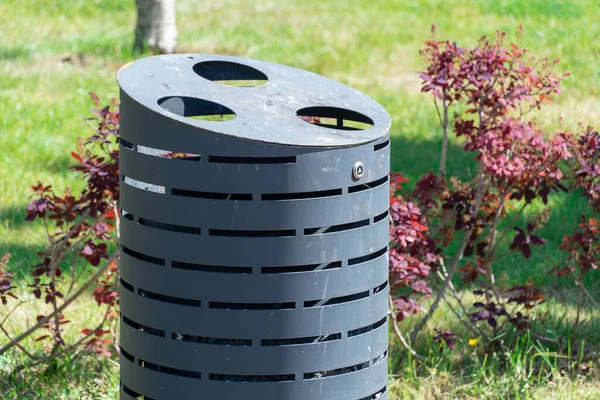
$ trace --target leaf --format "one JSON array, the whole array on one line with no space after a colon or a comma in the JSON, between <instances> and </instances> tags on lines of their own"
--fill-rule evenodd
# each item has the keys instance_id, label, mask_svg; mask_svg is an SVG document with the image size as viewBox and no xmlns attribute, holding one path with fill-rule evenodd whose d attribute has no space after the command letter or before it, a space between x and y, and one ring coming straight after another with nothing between
<instances>
[{"instance_id":1,"label":"leaf","mask_svg":"<svg viewBox=\"0 0 600 400\"><path fill-rule=\"evenodd\" d=\"M535 235L531 235L529 238L532 244L539 246L543 245L545 242L545 240Z\"/></svg>"},{"instance_id":2,"label":"leaf","mask_svg":"<svg viewBox=\"0 0 600 400\"><path fill-rule=\"evenodd\" d=\"M528 259L529 258L531 257L531 248L528 244L524 244L520 246L520 249L524 257Z\"/></svg>"},{"instance_id":3,"label":"leaf","mask_svg":"<svg viewBox=\"0 0 600 400\"><path fill-rule=\"evenodd\" d=\"M85 328L87 329L83 329L81 332L82 334L87 336L88 335L92 333L93 331L91 329Z\"/></svg>"},{"instance_id":4,"label":"leaf","mask_svg":"<svg viewBox=\"0 0 600 400\"><path fill-rule=\"evenodd\" d=\"M525 234L523 230L517 227L512 228L517 232L510 247L511 250L515 250L517 248L523 243L525 242L526 238Z\"/></svg>"},{"instance_id":5,"label":"leaf","mask_svg":"<svg viewBox=\"0 0 600 400\"><path fill-rule=\"evenodd\" d=\"M470 257L473 253L474 248L472 244L468 244L465 248L463 253L464 257Z\"/></svg>"},{"instance_id":6,"label":"leaf","mask_svg":"<svg viewBox=\"0 0 600 400\"><path fill-rule=\"evenodd\" d=\"M115 208L112 208L104 214L104 218L109 220L113 220L116 219L116 213Z\"/></svg>"},{"instance_id":7,"label":"leaf","mask_svg":"<svg viewBox=\"0 0 600 400\"><path fill-rule=\"evenodd\" d=\"M487 246L487 243L485 242L479 242L476 247L476 251L478 256L482 258L485 257L485 250Z\"/></svg>"},{"instance_id":8,"label":"leaf","mask_svg":"<svg viewBox=\"0 0 600 400\"><path fill-rule=\"evenodd\" d=\"M536 194L533 190L529 189L526 189L524 193L526 203L530 204L533 199L535 199L536 195Z\"/></svg>"},{"instance_id":9,"label":"leaf","mask_svg":"<svg viewBox=\"0 0 600 400\"><path fill-rule=\"evenodd\" d=\"M51 337L48 335L44 335L40 337L36 339L35 338L35 342L38 342L45 339Z\"/></svg>"},{"instance_id":10,"label":"leaf","mask_svg":"<svg viewBox=\"0 0 600 400\"><path fill-rule=\"evenodd\" d=\"M83 162L83 158L78 154L74 152L71 152L71 156L75 159L77 160L81 163Z\"/></svg>"}]
</instances>

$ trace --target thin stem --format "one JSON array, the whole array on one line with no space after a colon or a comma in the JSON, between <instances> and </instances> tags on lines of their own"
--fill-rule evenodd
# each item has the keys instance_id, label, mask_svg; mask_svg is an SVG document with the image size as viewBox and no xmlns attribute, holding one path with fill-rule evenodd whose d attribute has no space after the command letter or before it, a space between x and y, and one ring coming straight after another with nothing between
<instances>
[{"instance_id":1,"label":"thin stem","mask_svg":"<svg viewBox=\"0 0 600 400\"><path fill-rule=\"evenodd\" d=\"M577 276L576 276L572 273L575 277L575 284L579 286L581 290L587 296L590 301L596 308L600 309L600 305L597 301L590 293L585 287L582 282L578 280Z\"/></svg>"},{"instance_id":2,"label":"thin stem","mask_svg":"<svg viewBox=\"0 0 600 400\"><path fill-rule=\"evenodd\" d=\"M108 268L111 263L118 258L118 251L116 251L107 261L102 267L97 270L95 274L78 289L73 295L73 296L65 300L63 304L47 316L39 320L38 322L16 338L10 343L0 349L0 356L9 350L17 343L19 343L49 321L57 315L55 314L62 312L67 307L89 288Z\"/></svg>"},{"instance_id":3,"label":"thin stem","mask_svg":"<svg viewBox=\"0 0 600 400\"><path fill-rule=\"evenodd\" d=\"M11 314L17 310L22 304L33 302L33 300L28 300L30 301L22 301L15 305L11 311L6 315L0 324L0 326L3 326L6 321L7 321Z\"/></svg>"},{"instance_id":4,"label":"thin stem","mask_svg":"<svg viewBox=\"0 0 600 400\"><path fill-rule=\"evenodd\" d=\"M446 304L451 311L464 326L473 333L475 334L479 334L471 324L462 318L462 317L458 312L452 305L448 299L446 295L445 296L444 294L443 299ZM438 270L438 275L442 280L444 279L440 272Z\"/></svg>"},{"instance_id":5,"label":"thin stem","mask_svg":"<svg viewBox=\"0 0 600 400\"><path fill-rule=\"evenodd\" d=\"M67 299L69 297L75 284L76 280L76 268L77 252L74 251L73 254L71 262L71 280L69 288L66 295Z\"/></svg>"},{"instance_id":6,"label":"thin stem","mask_svg":"<svg viewBox=\"0 0 600 400\"><path fill-rule=\"evenodd\" d=\"M34 360L38 357L36 357L29 352L20 344L15 342L14 340L2 325L0 325L0 329L11 343L14 342L14 345L18 347L23 353L27 355L30 359Z\"/></svg>"},{"instance_id":7,"label":"thin stem","mask_svg":"<svg viewBox=\"0 0 600 400\"><path fill-rule=\"evenodd\" d=\"M389 295L388 298L389 307L388 312L389 319L392 325L394 333L398 338L403 346L409 353L415 357L420 360L424 360L424 358L415 351L409 344L400 330L393 312L393 300L391 295Z\"/></svg>"},{"instance_id":8,"label":"thin stem","mask_svg":"<svg viewBox=\"0 0 600 400\"><path fill-rule=\"evenodd\" d=\"M13 375L24 369L33 367L61 356L69 352L91 337L99 329L103 326L106 320L108 313L108 309L102 320L95 329L93 329L90 333L86 335L76 342L61 350L57 352L44 357L38 359L28 364L18 366L14 369L12 373Z\"/></svg>"},{"instance_id":9,"label":"thin stem","mask_svg":"<svg viewBox=\"0 0 600 400\"><path fill-rule=\"evenodd\" d=\"M525 203L515 215L511 220L492 248L491 253L495 253L497 247L502 241L506 235L511 229L513 225L516 220L521 214L527 205L527 203ZM496 258L496 259L501 257L500 256Z\"/></svg>"},{"instance_id":10,"label":"thin stem","mask_svg":"<svg viewBox=\"0 0 600 400\"><path fill-rule=\"evenodd\" d=\"M446 278L432 305L425 316L421 320L413 329L410 335L411 342L415 341L418 333L425 325L436 310L447 288L458 267L459 262L462 258L465 249L468 244L471 235L475 227L474 223L465 234L462 242L453 260ZM478 173L477 178L478 182L477 187L477 192L475 198L475 203L473 211L472 219L475 220L476 216L479 211L483 195L488 185L483 180L483 165L480 161L478 165Z\"/></svg>"},{"instance_id":11,"label":"thin stem","mask_svg":"<svg viewBox=\"0 0 600 400\"><path fill-rule=\"evenodd\" d=\"M441 155L438 176L439 180L440 179L444 178L446 174L446 169L448 142L448 106L447 98L446 89L443 89L442 93L443 119L442 123L443 135ZM437 110L437 103L436 108Z\"/></svg>"},{"instance_id":12,"label":"thin stem","mask_svg":"<svg viewBox=\"0 0 600 400\"><path fill-rule=\"evenodd\" d=\"M462 301L462 298L458 296L458 292L452 282L450 281L449 285L450 293L457 303L461 309L464 315L469 315ZM489 339L483 330L476 324L470 324L484 339L484 340L488 341ZM448 276L447 271L445 265L442 260L441 264L443 272L442 279L444 279ZM438 271L439 275L441 273Z\"/></svg>"},{"instance_id":13,"label":"thin stem","mask_svg":"<svg viewBox=\"0 0 600 400\"><path fill-rule=\"evenodd\" d=\"M485 268L488 274L490 281L490 283L498 304L501 304L501 297L498 289L496 285L495 276L494 277L492 262L494 254L497 224L504 207L506 195L511 191L512 185L509 185L506 189L499 194L500 200L498 207L495 212L490 233L489 245L491 249L489 253L485 264Z\"/></svg>"},{"instance_id":14,"label":"thin stem","mask_svg":"<svg viewBox=\"0 0 600 400\"><path fill-rule=\"evenodd\" d=\"M582 288L580 285L579 290L577 304L577 310L576 317L575 328L577 328L579 324L580 320L580 314L582 302L582 298L583 292Z\"/></svg>"}]
</instances>

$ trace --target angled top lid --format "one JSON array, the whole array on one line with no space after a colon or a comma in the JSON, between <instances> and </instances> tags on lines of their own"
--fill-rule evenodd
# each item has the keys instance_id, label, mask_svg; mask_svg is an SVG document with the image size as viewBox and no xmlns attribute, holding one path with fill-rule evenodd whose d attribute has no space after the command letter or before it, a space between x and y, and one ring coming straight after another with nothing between
<instances>
[{"instance_id":1,"label":"angled top lid","mask_svg":"<svg viewBox=\"0 0 600 400\"><path fill-rule=\"evenodd\" d=\"M288 66L239 57L201 54L174 54L144 58L124 66L118 71L117 80L122 90L130 97L144 106L171 119L209 131L242 139L284 145L314 147L344 147L358 145L373 141L387 134L391 124L390 118L384 108L371 98L356 90L323 76ZM228 116L227 120L220 120L222 115Z\"/></svg>"}]
</instances>

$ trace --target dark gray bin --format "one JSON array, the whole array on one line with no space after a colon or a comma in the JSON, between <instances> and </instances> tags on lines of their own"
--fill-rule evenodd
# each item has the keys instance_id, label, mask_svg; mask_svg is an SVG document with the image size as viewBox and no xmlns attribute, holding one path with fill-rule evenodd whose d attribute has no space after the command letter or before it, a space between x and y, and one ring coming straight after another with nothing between
<instances>
[{"instance_id":1,"label":"dark gray bin","mask_svg":"<svg viewBox=\"0 0 600 400\"><path fill-rule=\"evenodd\" d=\"M388 288L389 116L381 106L362 93L322 76L282 65L234 57L188 54L144 58L120 69L118 80L121 90L121 267L122 279L121 312L121 399L139 398L161 400L213 399L218 400L360 400L387 399L387 304ZM225 85L222 80L267 80L265 84L251 88ZM236 117L226 121L209 121L190 117L222 114Z\"/></svg>"}]
</instances>

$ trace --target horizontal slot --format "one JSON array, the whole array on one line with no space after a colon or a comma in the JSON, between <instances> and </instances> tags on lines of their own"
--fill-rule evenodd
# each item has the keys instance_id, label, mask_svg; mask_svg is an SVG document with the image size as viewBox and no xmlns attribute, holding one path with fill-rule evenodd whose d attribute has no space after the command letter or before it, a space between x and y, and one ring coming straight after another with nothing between
<instances>
[{"instance_id":1,"label":"horizontal slot","mask_svg":"<svg viewBox=\"0 0 600 400\"><path fill-rule=\"evenodd\" d=\"M362 370L369 367L369 362L367 361L362 363L346 367L329 370L318 371L314 372L306 373L305 372L303 376L304 380L308 380L318 378L322 378L340 375L346 374Z\"/></svg>"},{"instance_id":2,"label":"horizontal slot","mask_svg":"<svg viewBox=\"0 0 600 400\"><path fill-rule=\"evenodd\" d=\"M176 152L148 147L139 145L137 147L138 152L141 154L163 158L184 160L193 161L201 161L201 155L197 154L182 152Z\"/></svg>"},{"instance_id":3,"label":"horizontal slot","mask_svg":"<svg viewBox=\"0 0 600 400\"><path fill-rule=\"evenodd\" d=\"M252 267L242 267L222 266L218 266L199 264L191 263L176 261L172 261L172 266L173 268L204 272L225 273L252 274Z\"/></svg>"},{"instance_id":4,"label":"horizontal slot","mask_svg":"<svg viewBox=\"0 0 600 400\"><path fill-rule=\"evenodd\" d=\"M126 184L135 188L160 194L165 194L165 186L156 185L137 180L126 176L122 175L122 181Z\"/></svg>"},{"instance_id":5,"label":"horizontal slot","mask_svg":"<svg viewBox=\"0 0 600 400\"><path fill-rule=\"evenodd\" d=\"M377 392L373 394L362 398L357 400L375 400L379 398L385 394L387 390L387 387L384 387Z\"/></svg>"},{"instance_id":6,"label":"horizontal slot","mask_svg":"<svg viewBox=\"0 0 600 400\"><path fill-rule=\"evenodd\" d=\"M222 156L209 156L209 162L212 163L242 164L291 164L296 163L296 156L284 157L244 157Z\"/></svg>"},{"instance_id":7,"label":"horizontal slot","mask_svg":"<svg viewBox=\"0 0 600 400\"><path fill-rule=\"evenodd\" d=\"M387 175L386 176L375 181L370 182L363 184L348 187L348 193L350 194L360 192L366 190L375 188L380 186L386 183L389 179Z\"/></svg>"},{"instance_id":8,"label":"horizontal slot","mask_svg":"<svg viewBox=\"0 0 600 400\"><path fill-rule=\"evenodd\" d=\"M386 247L378 251L364 256L353 258L348 260L348 265L351 266L359 264L373 260L387 253L387 245Z\"/></svg>"},{"instance_id":9,"label":"horizontal slot","mask_svg":"<svg viewBox=\"0 0 600 400\"><path fill-rule=\"evenodd\" d=\"M201 160L201 155L197 154L187 153L183 153L171 152L173 153L169 153L162 156L160 157L179 160L188 161L195 161L197 162Z\"/></svg>"},{"instance_id":10,"label":"horizontal slot","mask_svg":"<svg viewBox=\"0 0 600 400\"><path fill-rule=\"evenodd\" d=\"M335 261L337 262L332 262L326 265L323 269L324 270L334 269L341 268L342 266L342 262L340 261Z\"/></svg>"},{"instance_id":11,"label":"horizontal slot","mask_svg":"<svg viewBox=\"0 0 600 400\"><path fill-rule=\"evenodd\" d=\"M134 292L134 288L133 285L130 284L125 281L121 278L120 281L122 287L130 291L130 292Z\"/></svg>"},{"instance_id":12,"label":"horizontal slot","mask_svg":"<svg viewBox=\"0 0 600 400\"><path fill-rule=\"evenodd\" d=\"M128 318L124 315L122 315L124 323L137 330L146 333L156 336L163 337L164 339L165 335L165 331L163 330L158 329L149 327L138 323Z\"/></svg>"},{"instance_id":13,"label":"horizontal slot","mask_svg":"<svg viewBox=\"0 0 600 400\"><path fill-rule=\"evenodd\" d=\"M124 210L122 210L122 214L121 212L123 218L133 222L134 220L134 215Z\"/></svg>"},{"instance_id":14,"label":"horizontal slot","mask_svg":"<svg viewBox=\"0 0 600 400\"><path fill-rule=\"evenodd\" d=\"M373 289L373 294L376 294L384 290L388 285L388 281L386 280L385 282Z\"/></svg>"},{"instance_id":15,"label":"horizontal slot","mask_svg":"<svg viewBox=\"0 0 600 400\"><path fill-rule=\"evenodd\" d=\"M375 365L382 361L387 355L387 349L384 353L378 356L373 359L373 363L371 364Z\"/></svg>"},{"instance_id":16,"label":"horizontal slot","mask_svg":"<svg viewBox=\"0 0 600 400\"><path fill-rule=\"evenodd\" d=\"M342 188L336 189L320 191L307 192L285 193L266 193L261 195L261 199L264 201L296 200L338 196L342 194Z\"/></svg>"},{"instance_id":17,"label":"horizontal slot","mask_svg":"<svg viewBox=\"0 0 600 400\"><path fill-rule=\"evenodd\" d=\"M125 358L131 362L135 362L135 357L127 352L121 347L119 346L120 351L121 353Z\"/></svg>"},{"instance_id":18,"label":"horizontal slot","mask_svg":"<svg viewBox=\"0 0 600 400\"><path fill-rule=\"evenodd\" d=\"M327 264L321 268L320 268L322 264L298 265L296 266L285 266L263 267L261 269L261 274L272 274L287 273L304 272L308 272L318 270L326 270L338 268L342 267L341 261L336 261Z\"/></svg>"},{"instance_id":19,"label":"horizontal slot","mask_svg":"<svg viewBox=\"0 0 600 400\"><path fill-rule=\"evenodd\" d=\"M138 399L141 397L143 400L148 399L140 394L128 388L127 386L123 385L123 391L128 395L137 400Z\"/></svg>"},{"instance_id":20,"label":"horizontal slot","mask_svg":"<svg viewBox=\"0 0 600 400\"><path fill-rule=\"evenodd\" d=\"M367 290L362 292L349 295L332 298L325 301L323 300L313 300L304 302L304 307L307 308L318 306L326 306L335 305L339 304L358 300L369 297L370 291L371 290Z\"/></svg>"},{"instance_id":21,"label":"horizontal slot","mask_svg":"<svg viewBox=\"0 0 600 400\"><path fill-rule=\"evenodd\" d=\"M374 151L378 151L386 147L390 144L390 141L388 140L381 143L374 145Z\"/></svg>"},{"instance_id":22,"label":"horizontal slot","mask_svg":"<svg viewBox=\"0 0 600 400\"><path fill-rule=\"evenodd\" d=\"M389 216L389 212L387 209L385 212L374 217L374 223L377 223Z\"/></svg>"},{"instance_id":23,"label":"horizontal slot","mask_svg":"<svg viewBox=\"0 0 600 400\"><path fill-rule=\"evenodd\" d=\"M387 320L387 315L380 320L374 323L364 327L348 331L348 337L352 337L364 334L372 331L377 329L385 324Z\"/></svg>"},{"instance_id":24,"label":"horizontal slot","mask_svg":"<svg viewBox=\"0 0 600 400\"><path fill-rule=\"evenodd\" d=\"M155 257L148 255L143 254L130 249L126 246L122 246L122 251L126 254L134 258L147 262L159 265L165 265L165 260L160 258Z\"/></svg>"},{"instance_id":25,"label":"horizontal slot","mask_svg":"<svg viewBox=\"0 0 600 400\"><path fill-rule=\"evenodd\" d=\"M209 308L216 309L241 310L275 310L294 309L295 307L295 302L271 303L239 303L217 302L209 301Z\"/></svg>"},{"instance_id":26,"label":"horizontal slot","mask_svg":"<svg viewBox=\"0 0 600 400\"><path fill-rule=\"evenodd\" d=\"M335 334L307 337L294 338L274 339L261 339L261 346L279 346L294 345L309 344L327 342L331 341L340 340L342 337L341 333L335 333Z\"/></svg>"},{"instance_id":27,"label":"horizontal slot","mask_svg":"<svg viewBox=\"0 0 600 400\"><path fill-rule=\"evenodd\" d=\"M307 235L321 234L334 233L349 230L355 229L366 226L370 225L370 219L365 220L343 224L331 226L324 230L324 228L310 228L304 229L304 234Z\"/></svg>"},{"instance_id":28,"label":"horizontal slot","mask_svg":"<svg viewBox=\"0 0 600 400\"><path fill-rule=\"evenodd\" d=\"M215 381L236 382L258 383L259 382L276 382L295 381L295 374L273 375L239 375L219 374L209 373L209 380Z\"/></svg>"},{"instance_id":29,"label":"horizontal slot","mask_svg":"<svg viewBox=\"0 0 600 400\"><path fill-rule=\"evenodd\" d=\"M241 346L243 347L252 346L252 339L238 339L220 338L204 337L177 333L173 332L171 338L174 340L194 343L198 343L211 345L234 346Z\"/></svg>"},{"instance_id":30,"label":"horizontal slot","mask_svg":"<svg viewBox=\"0 0 600 400\"><path fill-rule=\"evenodd\" d=\"M137 148L138 153L146 155L153 156L161 157L166 154L172 153L168 150L153 148L141 145L138 145Z\"/></svg>"},{"instance_id":31,"label":"horizontal slot","mask_svg":"<svg viewBox=\"0 0 600 400\"><path fill-rule=\"evenodd\" d=\"M173 188L171 192L173 196L174 195L178 196L198 198L220 200L229 200L252 201L252 194L236 193L224 193L208 192L196 191L180 189Z\"/></svg>"},{"instance_id":32,"label":"horizontal slot","mask_svg":"<svg viewBox=\"0 0 600 400\"><path fill-rule=\"evenodd\" d=\"M138 224L158 229L166 230L183 233L197 234L201 234L201 228L197 227L182 226L178 225L164 223L150 220L140 217L138 220Z\"/></svg>"},{"instance_id":33,"label":"horizontal slot","mask_svg":"<svg viewBox=\"0 0 600 400\"><path fill-rule=\"evenodd\" d=\"M209 229L209 236L236 237L288 237L295 236L295 230L233 230Z\"/></svg>"},{"instance_id":34,"label":"horizontal slot","mask_svg":"<svg viewBox=\"0 0 600 400\"><path fill-rule=\"evenodd\" d=\"M150 299L168 303L176 304L195 307L201 307L201 300L196 300L176 297L165 295L147 291L142 289L138 289L138 294L143 297L146 297Z\"/></svg>"},{"instance_id":35,"label":"horizontal slot","mask_svg":"<svg viewBox=\"0 0 600 400\"><path fill-rule=\"evenodd\" d=\"M201 379L201 373L199 372L180 369L173 368L159 365L152 363L139 359L137 364L143 368L144 368L163 373L173 375L190 378Z\"/></svg>"},{"instance_id":36,"label":"horizontal slot","mask_svg":"<svg viewBox=\"0 0 600 400\"><path fill-rule=\"evenodd\" d=\"M132 397L136 400L156 400L147 396L144 396L132 390L126 386L124 385L122 385L123 391L128 395Z\"/></svg>"},{"instance_id":37,"label":"horizontal slot","mask_svg":"<svg viewBox=\"0 0 600 400\"><path fill-rule=\"evenodd\" d=\"M124 147L129 150L134 151L134 144L130 142L123 139L124 138L119 138L119 143Z\"/></svg>"},{"instance_id":38,"label":"horizontal slot","mask_svg":"<svg viewBox=\"0 0 600 400\"><path fill-rule=\"evenodd\" d=\"M354 301L368 297L369 297L370 291L366 291L350 295L337 297L330 299L322 305L326 306L339 304Z\"/></svg>"},{"instance_id":39,"label":"horizontal slot","mask_svg":"<svg viewBox=\"0 0 600 400\"><path fill-rule=\"evenodd\" d=\"M336 225L329 228L324 232L326 233L333 233L348 230L356 229L362 227L368 226L370 222L368 218L365 220L359 221L351 223Z\"/></svg>"},{"instance_id":40,"label":"horizontal slot","mask_svg":"<svg viewBox=\"0 0 600 400\"><path fill-rule=\"evenodd\" d=\"M305 272L312 271L319 267L320 264L312 264L310 265L287 266L265 267L261 267L261 274L273 274L284 273Z\"/></svg>"}]
</instances>

